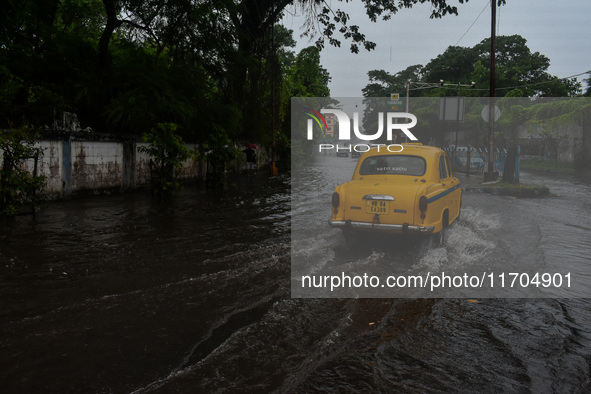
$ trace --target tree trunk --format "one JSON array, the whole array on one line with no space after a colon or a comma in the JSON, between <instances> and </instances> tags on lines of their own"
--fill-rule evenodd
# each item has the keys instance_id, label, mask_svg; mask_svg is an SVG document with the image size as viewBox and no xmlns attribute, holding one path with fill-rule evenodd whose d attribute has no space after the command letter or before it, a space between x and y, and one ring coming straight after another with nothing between
<instances>
[{"instance_id":1,"label":"tree trunk","mask_svg":"<svg viewBox=\"0 0 591 394\"><path fill-rule=\"evenodd\" d=\"M122 21L117 18L117 14L115 6L114 0L103 0L103 2L107 16L107 21L104 29L99 41L98 55L99 65L100 69L104 71L108 67L109 63L109 53L108 51L109 43L114 31L122 24Z\"/></svg>"},{"instance_id":2,"label":"tree trunk","mask_svg":"<svg viewBox=\"0 0 591 394\"><path fill-rule=\"evenodd\" d=\"M515 183L515 173L516 165L517 149L514 145L513 147L509 148L505 162L502 180L502 182L511 183Z\"/></svg>"}]
</instances>

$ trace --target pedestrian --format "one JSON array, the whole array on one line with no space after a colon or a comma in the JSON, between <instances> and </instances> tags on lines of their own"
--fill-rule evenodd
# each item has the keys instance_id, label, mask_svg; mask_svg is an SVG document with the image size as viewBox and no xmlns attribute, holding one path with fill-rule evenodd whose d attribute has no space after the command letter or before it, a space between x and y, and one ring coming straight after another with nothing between
<instances>
[{"instance_id":1,"label":"pedestrian","mask_svg":"<svg viewBox=\"0 0 591 394\"><path fill-rule=\"evenodd\" d=\"M246 154L246 163L247 173L249 176L254 174L255 166L257 159L256 152L252 147L252 145L248 144L250 145L246 145L246 150L245 148L242 152Z\"/></svg>"}]
</instances>

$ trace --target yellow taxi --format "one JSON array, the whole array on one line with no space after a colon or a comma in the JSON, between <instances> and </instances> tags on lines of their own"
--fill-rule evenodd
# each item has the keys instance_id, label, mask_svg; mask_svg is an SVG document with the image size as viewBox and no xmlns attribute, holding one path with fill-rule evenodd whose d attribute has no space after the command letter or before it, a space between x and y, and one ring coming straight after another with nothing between
<instances>
[{"instance_id":1,"label":"yellow taxi","mask_svg":"<svg viewBox=\"0 0 591 394\"><path fill-rule=\"evenodd\" d=\"M377 232L400 234L437 234L438 241L444 243L446 228L459 218L462 198L461 182L453 176L450 159L445 151L435 147L422 145L417 143L402 145L376 146L361 155L351 180L336 187L332 197L332 212L329 224L334 228L341 228L349 246L358 240L357 234Z\"/></svg>"}]
</instances>

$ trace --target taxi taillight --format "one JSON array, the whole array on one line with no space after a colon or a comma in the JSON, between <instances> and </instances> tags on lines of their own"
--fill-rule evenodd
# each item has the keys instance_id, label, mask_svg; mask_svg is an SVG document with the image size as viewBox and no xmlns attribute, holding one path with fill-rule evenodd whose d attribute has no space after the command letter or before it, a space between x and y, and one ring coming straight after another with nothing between
<instances>
[{"instance_id":1,"label":"taxi taillight","mask_svg":"<svg viewBox=\"0 0 591 394\"><path fill-rule=\"evenodd\" d=\"M336 192L334 192L332 196L332 204L333 208L338 208L338 207L340 204L340 195Z\"/></svg>"},{"instance_id":2,"label":"taxi taillight","mask_svg":"<svg viewBox=\"0 0 591 394\"><path fill-rule=\"evenodd\" d=\"M336 192L334 192L332 196L332 200L333 214L336 215L337 215L338 211L338 208L340 204L340 195Z\"/></svg>"},{"instance_id":3,"label":"taxi taillight","mask_svg":"<svg viewBox=\"0 0 591 394\"><path fill-rule=\"evenodd\" d=\"M419 209L421 213L420 215L421 219L425 219L428 205L428 201L426 196L421 196L419 202Z\"/></svg>"}]
</instances>

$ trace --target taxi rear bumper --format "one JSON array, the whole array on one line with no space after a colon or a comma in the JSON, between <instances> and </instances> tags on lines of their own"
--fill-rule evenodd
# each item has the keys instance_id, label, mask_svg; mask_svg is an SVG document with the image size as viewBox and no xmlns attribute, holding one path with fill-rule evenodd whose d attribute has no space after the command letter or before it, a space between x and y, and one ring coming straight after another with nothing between
<instances>
[{"instance_id":1,"label":"taxi rear bumper","mask_svg":"<svg viewBox=\"0 0 591 394\"><path fill-rule=\"evenodd\" d=\"M337 221L329 220L329 225L334 228L368 231L389 232L417 233L426 234L433 233L435 226L421 226L409 225L408 223L398 224L371 223L367 222L358 222L349 220L343 221Z\"/></svg>"}]
</instances>

